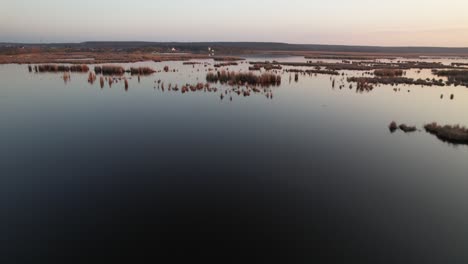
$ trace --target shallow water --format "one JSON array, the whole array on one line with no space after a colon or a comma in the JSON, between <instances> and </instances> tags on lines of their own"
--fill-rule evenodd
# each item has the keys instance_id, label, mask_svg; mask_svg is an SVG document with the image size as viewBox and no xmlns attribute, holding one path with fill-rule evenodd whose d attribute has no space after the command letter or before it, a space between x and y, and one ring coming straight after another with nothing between
<instances>
[{"instance_id":1,"label":"shallow water","mask_svg":"<svg viewBox=\"0 0 468 264\"><path fill-rule=\"evenodd\" d=\"M342 71L346 76L337 76L334 89L329 75L307 76L301 74L297 83L284 72L281 87L272 87L273 99L260 94L245 97L228 94L222 101L219 94L229 86L211 85L220 89L217 93L166 91L169 83L180 86L205 81L206 71L215 63L210 60L200 60L212 65L184 65L180 62L148 62L128 64L124 67L144 65L161 71L165 65L177 71L130 79L127 92L122 81L101 89L98 82L87 84L87 74L72 73L70 82L64 83L61 74L28 74L26 65L0 65L0 179L1 231L8 257L15 254L17 262L68 256L111 255L154 252L158 255L181 252L210 257L254 253L259 258L272 258L286 262L320 259L327 262L359 261L363 262L438 263L462 263L468 260L468 224L468 146L447 144L422 131L422 126L428 122L468 125L468 89L460 87L436 87L398 86L399 92L384 84L365 94L349 88L345 78L362 73ZM387 127L392 120L417 126L421 131L412 134L390 133ZM306 61L299 57L262 58L262 60ZM406 76L429 76L431 71L409 71ZM247 71L248 63L241 63L228 69ZM158 89L157 79L165 83L166 90ZM174 259L185 254L171 254Z\"/></svg>"}]
</instances>

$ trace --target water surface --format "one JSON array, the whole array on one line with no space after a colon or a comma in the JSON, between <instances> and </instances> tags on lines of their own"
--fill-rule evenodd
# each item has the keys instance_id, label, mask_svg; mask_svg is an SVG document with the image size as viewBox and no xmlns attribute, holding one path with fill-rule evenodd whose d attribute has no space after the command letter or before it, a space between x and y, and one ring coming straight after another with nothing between
<instances>
[{"instance_id":1,"label":"water surface","mask_svg":"<svg viewBox=\"0 0 468 264\"><path fill-rule=\"evenodd\" d=\"M220 89L218 93L167 91L169 82L172 86L205 82L206 70L215 63L211 60L200 60L211 65L184 65L180 62L145 62L125 65L125 67L146 65L161 71L165 65L177 71L130 79L128 92L122 82L100 88L98 81L92 85L87 82L87 74L72 74L70 82L64 83L61 74L49 73L40 74L28 73L26 65L0 65L0 180L1 230L6 257L15 256L15 262L48 262L53 257L79 256L84 259L96 253L106 256L152 253L158 256L169 254L173 258L184 256L235 256L253 253L261 260L269 258L286 262L309 262L319 259L325 262L466 263L468 242L468 146L447 144L422 131L410 134L389 132L387 127L391 120L420 127L429 122L468 125L468 89L460 87L436 87L398 86L399 92L384 84L365 94L348 88L347 76L361 76L360 72L343 71L345 76L333 77L337 82L334 89L329 75L307 76L301 75L297 83L288 73L282 73L282 86L272 88L273 100L259 94L247 97L228 95L221 101L220 94L229 86L211 85ZM298 57L253 57L248 60L306 61ZM408 76L429 76L431 71L407 71ZM247 71L248 63L226 68ZM158 79L166 85L166 91L158 89ZM229 257L217 259L228 263Z\"/></svg>"}]
</instances>

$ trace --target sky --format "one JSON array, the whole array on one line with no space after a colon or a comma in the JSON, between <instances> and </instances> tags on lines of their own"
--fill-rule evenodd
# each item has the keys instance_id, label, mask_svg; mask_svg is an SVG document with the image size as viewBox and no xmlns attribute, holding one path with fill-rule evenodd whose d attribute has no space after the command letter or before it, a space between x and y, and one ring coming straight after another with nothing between
<instances>
[{"instance_id":1,"label":"sky","mask_svg":"<svg viewBox=\"0 0 468 264\"><path fill-rule=\"evenodd\" d=\"M468 47L468 0L329 0L325 1L307 0L229 0L172 0L166 1L152 0L0 0L0 42L15 42L40 43L96 41L185 41L189 42L208 41L240 41L279 42L309 44L376 45L381 46L429 46Z\"/></svg>"}]
</instances>

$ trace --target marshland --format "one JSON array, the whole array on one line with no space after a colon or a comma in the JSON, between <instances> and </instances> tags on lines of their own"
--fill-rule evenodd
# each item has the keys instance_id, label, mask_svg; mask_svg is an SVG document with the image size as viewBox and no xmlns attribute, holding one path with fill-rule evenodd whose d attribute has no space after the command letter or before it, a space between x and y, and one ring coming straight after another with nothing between
<instances>
[{"instance_id":1,"label":"marshland","mask_svg":"<svg viewBox=\"0 0 468 264\"><path fill-rule=\"evenodd\" d=\"M234 197L250 195L239 191L239 185L261 184L262 193L266 188L277 189L286 179L293 194L283 201L294 200L300 195L323 192L326 203L336 194L336 201L348 205L348 191L342 196L341 189L350 186L359 193L359 206L382 195L382 190L399 190L387 200L403 205L408 198L400 192L412 184L418 190L423 182L432 190L438 190L443 182L466 179L468 151L466 141L468 102L468 89L461 83L465 71L462 66L454 68L450 59L423 59L415 64L416 58L381 59L355 64L336 59L321 58L311 62L303 56L277 56L255 55L240 61L221 61L208 58L157 62L153 60L127 63L122 62L77 64L58 63L0 64L0 115L1 167L18 173L19 178L9 177L9 183L23 184L24 175L32 175L36 184L59 183L45 189L57 188L58 196L74 195L74 185L85 186L84 199L88 199L90 192L97 192L97 196L104 199L116 190L134 188L136 179L143 186L161 186L158 193L174 191L178 194L189 188L200 188L205 193L206 188L233 188ZM246 199L246 203L251 204L265 198L257 196ZM152 197L153 193L141 191L135 197ZM113 189L107 193L94 186L109 186ZM332 186L333 191L321 189L324 182ZM219 205L224 208L231 200L227 198ZM35 177L41 170L50 176ZM63 184L71 184L66 194L63 190ZM102 176L102 171L112 171L111 175ZM148 206L152 208L156 204L152 199ZM92 199L91 206L101 200ZM458 63L468 62L460 57ZM465 187L459 183L455 187Z\"/></svg>"},{"instance_id":2,"label":"marshland","mask_svg":"<svg viewBox=\"0 0 468 264\"><path fill-rule=\"evenodd\" d=\"M245 97L258 97L277 101L286 95L287 87L301 87L305 93L317 93L316 89L325 88L327 92L322 91L317 95L324 96L328 93L336 94L343 93L352 98L358 94L357 99L362 100L359 94L370 93L379 101L384 94L391 94L385 97L395 98L395 105L401 105L401 99L418 105L419 97L437 104L444 103L449 110L455 107L461 108L459 113L463 113L463 106L468 94L466 80L468 71L464 62L436 59L436 60L399 57L357 57L327 56L305 57L263 57L261 61L255 55L251 58L229 57L219 57L208 59L193 59L182 61L150 61L133 63L107 64L28 64L24 71L39 83L43 76L52 77L57 73L61 73L60 77L65 85L69 86L80 83L80 74L86 73L88 85L124 91L128 93L136 92L139 87L153 90L155 95L159 93L178 94L200 93L205 94L213 94L215 101L235 102L237 100L249 100ZM415 127L403 124L389 130L395 131L399 129L407 133L417 131ZM466 120L459 120L459 124L465 124ZM327 108L328 104L320 104Z\"/></svg>"},{"instance_id":3,"label":"marshland","mask_svg":"<svg viewBox=\"0 0 468 264\"><path fill-rule=\"evenodd\" d=\"M0 0L0 264L85 263L202 263L361 264L468 264L468 0L399 0L269 1L157 0L114 1Z\"/></svg>"},{"instance_id":4,"label":"marshland","mask_svg":"<svg viewBox=\"0 0 468 264\"><path fill-rule=\"evenodd\" d=\"M2 85L0 92L0 133L3 147L0 151L4 168L9 166L24 175L46 170L61 182L69 181L89 187L107 182L100 173L104 170L113 172L109 178L116 188L127 188L134 183L134 175L141 170L149 176L141 180L143 186L164 186L173 181L178 190L194 185L205 188L200 180L233 187L267 179L276 187L285 179L297 181L298 186L320 186L325 180L338 189L344 186L358 186L367 180L378 185L378 197L381 189L394 188L399 190L408 184L420 188L421 182L436 181L434 189L440 188L440 181L466 178L468 153L467 134L468 90L462 83L465 70L463 65L453 68L452 61L423 59L417 64L415 58L382 59L357 63L321 58L317 61L298 56L256 56L243 60L222 62L209 58L157 62L153 60L128 63L121 62L80 64L58 63L5 64L0 66ZM218 181L226 175L233 175L227 183ZM197 177L178 178L181 173ZM38 181L45 184L49 178L41 177ZM132 176L122 178L122 170ZM402 199L400 192L391 200ZM364 201L368 199L366 185ZM24 162L29 166L15 166ZM458 59L459 64L468 60Z\"/></svg>"}]
</instances>

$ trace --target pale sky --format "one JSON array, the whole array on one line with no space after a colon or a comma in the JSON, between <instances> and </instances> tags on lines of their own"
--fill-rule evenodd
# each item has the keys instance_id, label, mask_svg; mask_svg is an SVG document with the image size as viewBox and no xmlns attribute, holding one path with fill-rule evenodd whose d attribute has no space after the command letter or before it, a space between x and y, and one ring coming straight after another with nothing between
<instances>
[{"instance_id":1,"label":"pale sky","mask_svg":"<svg viewBox=\"0 0 468 264\"><path fill-rule=\"evenodd\" d=\"M290 0L286 1L274 0L200 0L196 1L182 0L42 0L0 0L0 42L78 42L92 40L191 41L264 41L313 44L378 45L387 46L448 46L468 47L468 0L334 0Z\"/></svg>"}]
</instances>

